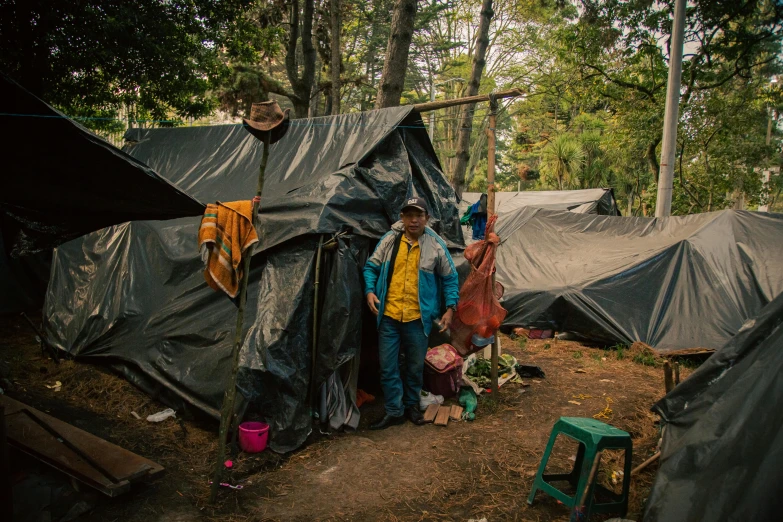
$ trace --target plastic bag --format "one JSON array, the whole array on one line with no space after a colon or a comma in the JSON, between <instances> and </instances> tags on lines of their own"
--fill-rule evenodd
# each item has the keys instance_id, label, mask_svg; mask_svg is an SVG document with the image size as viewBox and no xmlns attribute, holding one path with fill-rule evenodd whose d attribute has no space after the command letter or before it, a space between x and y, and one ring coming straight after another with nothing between
<instances>
[{"instance_id":1,"label":"plastic bag","mask_svg":"<svg viewBox=\"0 0 783 522\"><path fill-rule=\"evenodd\" d=\"M420 410L423 411L431 404L443 404L444 400L444 396L433 394L422 389L420 396Z\"/></svg>"},{"instance_id":2,"label":"plastic bag","mask_svg":"<svg viewBox=\"0 0 783 522\"><path fill-rule=\"evenodd\" d=\"M452 325L452 346L464 357L490 343L508 312L498 303L503 293L502 285L492 282L492 276L495 270L496 250L501 240L494 232L494 225L497 219L495 214L488 220L485 235L486 239L472 244L466 250L464 256L471 266L471 272L460 291L459 301Z\"/></svg>"},{"instance_id":3,"label":"plastic bag","mask_svg":"<svg viewBox=\"0 0 783 522\"><path fill-rule=\"evenodd\" d=\"M160 422L165 420L171 417L177 416L175 410L169 408L154 414L147 416L146 420L150 422Z\"/></svg>"}]
</instances>

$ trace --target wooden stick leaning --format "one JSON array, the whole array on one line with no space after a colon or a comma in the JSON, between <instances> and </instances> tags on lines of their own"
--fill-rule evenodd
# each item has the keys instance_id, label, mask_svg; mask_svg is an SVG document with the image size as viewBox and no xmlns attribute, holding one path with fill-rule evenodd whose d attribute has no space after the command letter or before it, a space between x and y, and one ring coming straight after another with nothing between
<instances>
[{"instance_id":1,"label":"wooden stick leaning","mask_svg":"<svg viewBox=\"0 0 783 522\"><path fill-rule=\"evenodd\" d=\"M215 462L209 502L213 504L216 498L224 467L226 441L228 429L231 422L236 396L236 385L239 359L243 338L242 334L250 268L250 262L254 249L254 245L250 245L244 253L242 279L240 283L239 306L237 314L236 329L232 354L232 370L224 394L223 405L222 403L217 457ZM265 174L269 153L271 132L267 130L264 134L262 159L260 164L256 195L258 199L262 194ZM260 203L255 199L252 206L251 223L255 227L258 208ZM257 245L261 245L260 237Z\"/></svg>"},{"instance_id":2,"label":"wooden stick leaning","mask_svg":"<svg viewBox=\"0 0 783 522\"><path fill-rule=\"evenodd\" d=\"M495 205L496 201L494 184L495 176L496 132L495 134L497 111L497 96L490 93L489 98L490 104L489 127L487 130L488 141L487 190L487 210L490 217L495 214ZM493 395L499 394L499 359L498 332L495 332L495 338L491 346L491 387ZM493 271L492 278L492 286L494 292L495 280L495 275Z\"/></svg>"}]
</instances>

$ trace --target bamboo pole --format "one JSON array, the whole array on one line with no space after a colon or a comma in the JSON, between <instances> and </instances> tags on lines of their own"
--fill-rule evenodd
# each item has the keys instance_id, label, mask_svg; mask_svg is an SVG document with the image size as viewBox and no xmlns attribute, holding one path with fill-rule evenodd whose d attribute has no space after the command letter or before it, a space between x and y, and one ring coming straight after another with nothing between
<instances>
[{"instance_id":1,"label":"bamboo pole","mask_svg":"<svg viewBox=\"0 0 783 522\"><path fill-rule=\"evenodd\" d=\"M432 111L449 107L480 102L490 101L493 96L495 100L520 96L525 93L519 88L514 88L488 95L479 95L447 100L442 100L418 104L412 106L419 112L423 112Z\"/></svg>"},{"instance_id":2,"label":"bamboo pole","mask_svg":"<svg viewBox=\"0 0 783 522\"><path fill-rule=\"evenodd\" d=\"M214 504L224 468L224 461L226 453L226 441L228 429L231 422L236 396L236 386L239 358L243 339L242 334L250 268L250 261L253 254L254 244L247 248L243 258L243 277L240 283L239 306L237 314L236 327L232 356L232 370L224 394L219 432L218 451L217 457L215 462L209 502ZM253 200L251 222L255 228L257 214L264 183L265 172L268 160L271 134L268 130L264 134L262 159L260 164L256 195Z\"/></svg>"},{"instance_id":3,"label":"bamboo pole","mask_svg":"<svg viewBox=\"0 0 783 522\"><path fill-rule=\"evenodd\" d=\"M490 93L489 98L490 105L489 126L487 130L488 141L487 192L487 212L490 217L495 214L495 190L494 186L495 176L496 152L496 139L497 97ZM498 338L499 332L496 332L491 347L491 387L493 394L499 394L499 353ZM495 275L493 271L492 277L493 289L495 285Z\"/></svg>"}]
</instances>

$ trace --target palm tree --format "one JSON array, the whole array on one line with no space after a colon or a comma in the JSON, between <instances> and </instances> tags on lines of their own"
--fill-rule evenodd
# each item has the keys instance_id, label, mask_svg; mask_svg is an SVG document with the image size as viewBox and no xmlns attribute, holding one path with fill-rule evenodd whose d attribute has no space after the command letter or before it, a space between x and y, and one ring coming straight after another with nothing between
<instances>
[{"instance_id":1,"label":"palm tree","mask_svg":"<svg viewBox=\"0 0 783 522\"><path fill-rule=\"evenodd\" d=\"M560 134L542 148L541 153L541 170L545 179L549 182L555 181L559 190L564 190L565 186L573 183L581 170L585 160L585 153L579 141L567 134Z\"/></svg>"}]
</instances>

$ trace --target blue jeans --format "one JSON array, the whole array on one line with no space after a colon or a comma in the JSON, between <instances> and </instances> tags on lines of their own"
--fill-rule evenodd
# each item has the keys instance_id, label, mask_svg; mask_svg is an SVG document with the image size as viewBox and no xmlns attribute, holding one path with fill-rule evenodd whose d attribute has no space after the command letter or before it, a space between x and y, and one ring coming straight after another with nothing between
<instances>
[{"instance_id":1,"label":"blue jeans","mask_svg":"<svg viewBox=\"0 0 783 522\"><path fill-rule=\"evenodd\" d=\"M380 372L382 389L385 397L385 405L386 413L391 416L402 416L405 409L413 407L418 408L423 380L424 362L428 346L428 339L424 332L422 323L420 319L403 323L386 316L381 319L379 330L379 342Z\"/></svg>"}]
</instances>

